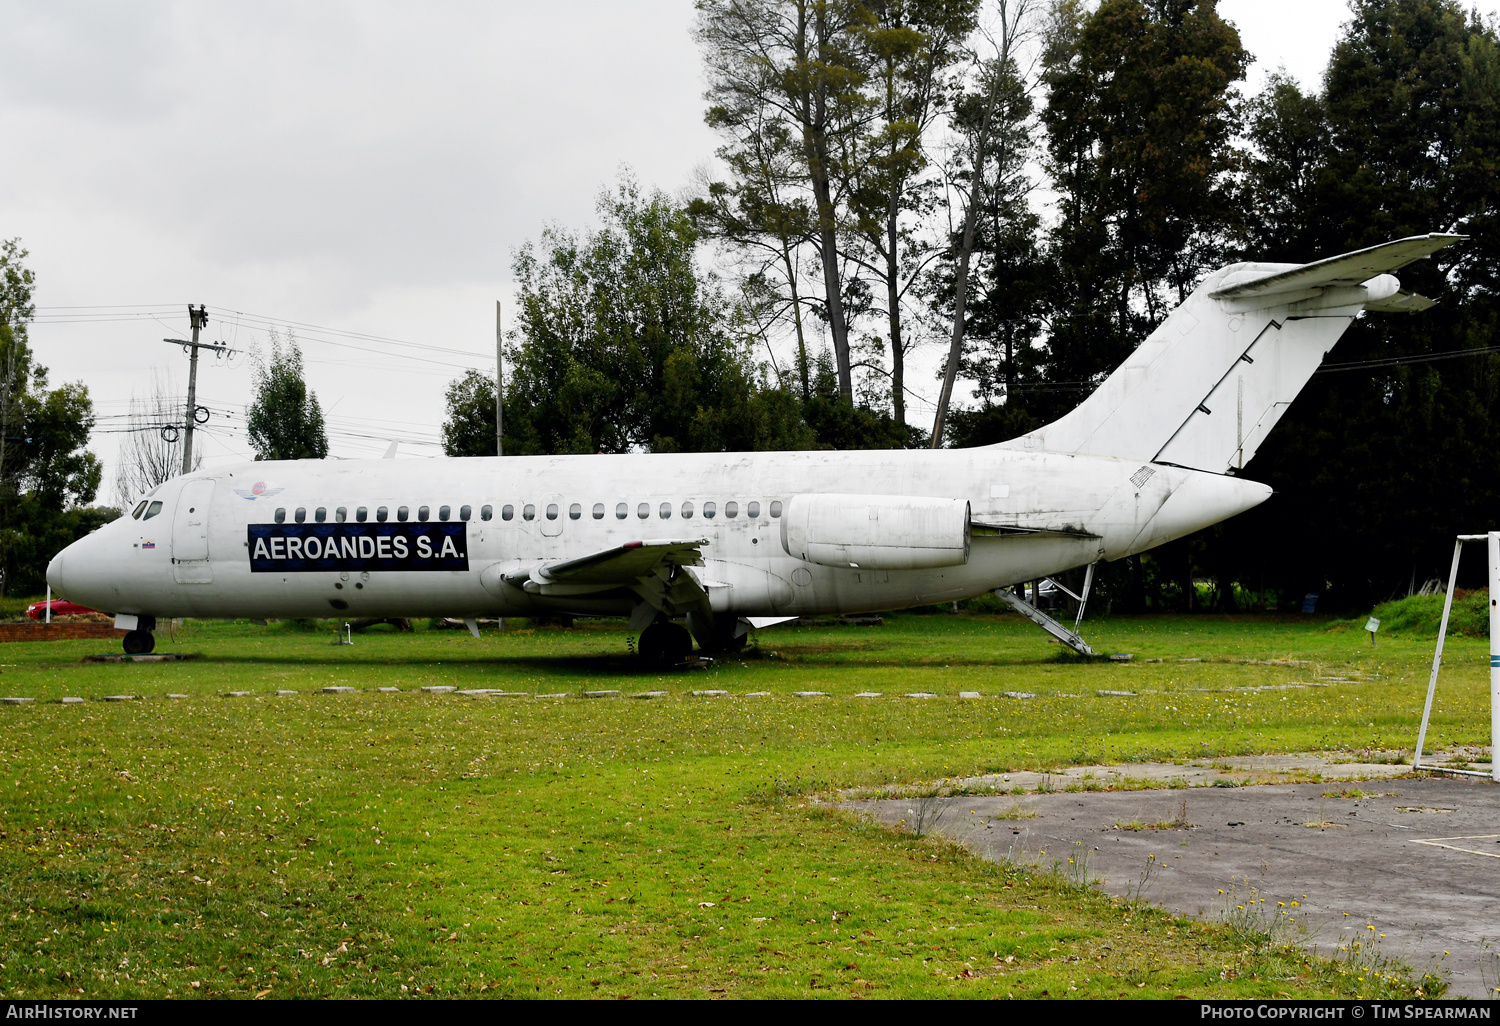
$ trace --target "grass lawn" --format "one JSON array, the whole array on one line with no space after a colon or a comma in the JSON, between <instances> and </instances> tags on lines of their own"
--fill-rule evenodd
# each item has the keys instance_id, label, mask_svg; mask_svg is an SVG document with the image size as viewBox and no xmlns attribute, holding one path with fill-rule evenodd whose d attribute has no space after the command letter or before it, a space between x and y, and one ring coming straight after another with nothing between
<instances>
[{"instance_id":1,"label":"grass lawn","mask_svg":"<svg viewBox=\"0 0 1500 1026\"><path fill-rule=\"evenodd\" d=\"M1430 638L1380 638L1334 621L1267 617L1108 618L1087 626L1096 649L1133 652L1132 663L1084 663L1064 659L1041 631L1013 616L905 614L879 627L771 628L747 658L666 677L633 675L622 624L585 622L577 629L513 629L475 641L462 631L370 632L339 648L332 631L193 622L157 649L201 654L191 662L128 665L80 663L106 641L0 645L0 695L32 695L35 705L0 708L0 996L702 996L1243 997L1411 994L1420 981L1361 971L1075 886L1066 868L988 865L941 841L894 834L819 804L826 790L1079 763L1281 752L1409 748L1414 741L1431 653ZM1486 642L1452 638L1429 747L1488 742ZM473 699L415 691L427 683L571 695L566 698ZM1349 672L1368 674L1358 682L1280 691L1228 691ZM667 690L663 699L581 699L584 689ZM1033 701L958 699L958 691L1033 691ZM329 684L362 688L361 694L319 695ZM93 700L122 692L146 697L126 704ZM691 690L726 689L731 697L692 697Z\"/></svg>"}]
</instances>

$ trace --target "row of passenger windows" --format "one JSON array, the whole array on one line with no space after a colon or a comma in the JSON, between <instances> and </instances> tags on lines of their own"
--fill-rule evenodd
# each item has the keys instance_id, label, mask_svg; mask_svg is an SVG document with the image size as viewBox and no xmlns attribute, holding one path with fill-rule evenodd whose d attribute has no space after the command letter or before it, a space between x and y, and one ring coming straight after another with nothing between
<instances>
[{"instance_id":1,"label":"row of passenger windows","mask_svg":"<svg viewBox=\"0 0 1500 1026\"><path fill-rule=\"evenodd\" d=\"M763 504L752 499L743 506L744 517L752 520L760 518ZM681 502L675 513L685 519L692 519L699 511L692 500ZM723 503L722 514L726 519L737 519L741 514L741 506L736 500ZM704 519L713 519L721 514L717 502L710 500L702 503L701 514ZM527 503L520 506L521 520L535 521L538 510L535 504ZM674 515L674 504L662 501L657 508L658 519L671 519ZM545 519L556 521L562 515L560 504L548 503L544 512ZM651 503L641 502L635 508L636 517L644 521L652 516ZM512 521L518 509L513 503L500 506L500 520ZM443 522L453 519L453 506L443 505L437 508L436 521ZM618 502L614 511L615 519L626 520L630 515L630 503ZM428 522L432 517L432 507L424 505L416 508L416 522ZM571 503L566 514L570 520L580 520L584 514L581 503ZM317 523L329 522L327 507L317 507L312 512L312 521ZM411 508L403 505L396 508L395 521L404 523L411 519ZM390 507L380 506L374 510L374 521L383 523L390 519ZM348 507L338 507L333 510L332 522L343 523L349 519ZM592 519L601 520L606 516L606 503L595 502L591 511ZM783 503L772 499L767 508L770 517L779 518L782 514ZM461 505L456 513L458 521L470 521L473 511L471 505ZM488 521L494 518L494 505L486 504L479 509L479 520ZM292 513L293 522L303 523L308 521L308 508L298 507ZM367 522L370 508L362 506L354 509L354 522ZM277 508L273 517L276 523L286 523L288 512L286 508Z\"/></svg>"}]
</instances>

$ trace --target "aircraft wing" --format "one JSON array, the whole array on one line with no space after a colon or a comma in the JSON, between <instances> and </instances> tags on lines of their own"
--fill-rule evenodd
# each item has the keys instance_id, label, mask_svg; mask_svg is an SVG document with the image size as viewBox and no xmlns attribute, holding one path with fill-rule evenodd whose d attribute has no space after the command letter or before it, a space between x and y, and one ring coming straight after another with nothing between
<instances>
[{"instance_id":1,"label":"aircraft wing","mask_svg":"<svg viewBox=\"0 0 1500 1026\"><path fill-rule=\"evenodd\" d=\"M703 566L700 548L707 544L707 539L635 541L577 558L546 564L530 572L530 578L545 584L578 585L596 585L608 587L628 586L660 569L676 566Z\"/></svg>"},{"instance_id":2,"label":"aircraft wing","mask_svg":"<svg viewBox=\"0 0 1500 1026\"><path fill-rule=\"evenodd\" d=\"M1336 286L1358 285L1378 275L1392 272L1468 237L1455 234L1434 233L1410 237L1244 280L1236 281L1211 293L1215 299L1248 298ZM1386 309L1406 311L1414 309L1413 305L1393 305Z\"/></svg>"}]
</instances>

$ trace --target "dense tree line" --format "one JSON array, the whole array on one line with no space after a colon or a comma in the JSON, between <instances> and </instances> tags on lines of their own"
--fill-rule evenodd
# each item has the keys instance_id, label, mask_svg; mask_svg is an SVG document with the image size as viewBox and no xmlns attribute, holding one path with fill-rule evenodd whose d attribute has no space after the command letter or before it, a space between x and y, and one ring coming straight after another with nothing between
<instances>
[{"instance_id":1,"label":"dense tree line","mask_svg":"<svg viewBox=\"0 0 1500 1026\"><path fill-rule=\"evenodd\" d=\"M33 312L34 274L24 264L27 253L14 238L0 243L0 594L36 592L45 586L45 568L54 553L118 515L118 511L91 506L101 480L102 464L86 447L94 421L93 405L82 383L68 383L54 389L48 387L48 369L36 363L28 341L27 326Z\"/></svg>"},{"instance_id":2,"label":"dense tree line","mask_svg":"<svg viewBox=\"0 0 1500 1026\"><path fill-rule=\"evenodd\" d=\"M1012 438L1074 407L1215 267L1238 258L1301 262L1410 234L1458 229L1474 239L1402 274L1404 283L1442 301L1421 317L1362 317L1331 359L1360 366L1319 375L1244 473L1278 489L1266 507L1208 532L1107 570L1104 581L1118 609L1202 605L1199 583L1212 581L1211 607L1318 592L1337 605L1362 605L1444 571L1453 532L1484 529L1500 509L1494 477L1498 356L1465 352L1497 345L1495 213L1500 79L1495 28L1452 0L1355 0L1319 91L1275 75L1257 97L1240 93L1251 58L1212 0L815 0L699 0L697 30L708 76L708 121L722 136L718 167L684 204L626 185L600 199L600 226L581 235L554 228L516 257L521 299L505 402L508 452L542 452L985 444ZM494 451L493 383L477 373L452 384L446 439L450 453ZM938 381L912 387L908 357L922 343L948 353ZM940 397L932 431L912 425L916 392ZM723 280L702 270L705 244L735 269ZM947 410L955 378L967 384L974 400ZM1032 200L1039 185L1051 192L1051 208Z\"/></svg>"}]
</instances>

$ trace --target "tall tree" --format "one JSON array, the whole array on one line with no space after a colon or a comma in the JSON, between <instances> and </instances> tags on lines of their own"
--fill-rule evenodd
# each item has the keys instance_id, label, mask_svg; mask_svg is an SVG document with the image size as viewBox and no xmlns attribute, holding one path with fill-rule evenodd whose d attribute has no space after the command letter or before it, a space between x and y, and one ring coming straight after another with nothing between
<instances>
[{"instance_id":1,"label":"tall tree","mask_svg":"<svg viewBox=\"0 0 1500 1026\"><path fill-rule=\"evenodd\" d=\"M1219 262L1237 225L1238 205L1233 191L1238 155L1232 144L1239 122L1233 85L1244 77L1249 58L1234 27L1218 15L1215 0L1107 0L1092 8L1080 0L1064 0L1057 6L1043 61L1048 98L1041 116L1048 133L1049 168L1059 195L1057 220L1049 242L1056 266L1048 368L1055 380L1088 380L1116 366L1185 295L1205 270Z\"/></svg>"},{"instance_id":2,"label":"tall tree","mask_svg":"<svg viewBox=\"0 0 1500 1026\"><path fill-rule=\"evenodd\" d=\"M1357 0L1327 69L1321 94L1305 95L1291 82L1273 81L1257 101L1251 185L1263 212L1252 225L1247 251L1299 262L1407 235L1450 229L1471 234L1470 240L1398 272L1403 285L1442 301L1418 316L1368 316L1354 324L1331 356L1331 364L1357 365L1317 376L1245 472L1275 486L1279 498L1232 527L1231 546L1287 596L1316 590L1340 606L1358 606L1404 592L1412 580L1446 575L1454 533L1478 530L1500 518L1500 357L1481 351L1500 340L1500 80L1500 42L1493 27L1451 0Z\"/></svg>"},{"instance_id":3,"label":"tall tree","mask_svg":"<svg viewBox=\"0 0 1500 1026\"><path fill-rule=\"evenodd\" d=\"M0 243L0 592L38 587L47 562L58 550L103 521L86 507L95 497L102 473L100 460L86 449L95 418L87 389L79 382L49 390L47 369L35 363L28 341L27 324L33 312L34 274L25 265L26 252L15 239Z\"/></svg>"},{"instance_id":4,"label":"tall tree","mask_svg":"<svg viewBox=\"0 0 1500 1026\"><path fill-rule=\"evenodd\" d=\"M870 4L875 23L861 34L868 57L867 91L875 114L864 134L853 137L857 153L849 168L851 256L875 282L878 303L883 299L891 364L890 375L893 417L898 424L906 422L905 358L913 342L903 320L903 308L939 248L923 226L936 212L938 197L929 151L934 125L949 111L956 87L955 70L964 56L964 42L975 27L979 0L879 0Z\"/></svg>"},{"instance_id":5,"label":"tall tree","mask_svg":"<svg viewBox=\"0 0 1500 1026\"><path fill-rule=\"evenodd\" d=\"M645 195L629 180L599 199L600 226L580 235L561 228L545 229L540 244L523 246L513 265L519 285L517 324L504 406L508 453L749 450L811 447L815 439L801 421L795 396L767 383L749 355L752 332L739 309L724 296L716 277L699 269L694 251L698 235L688 214L659 193ZM484 388L473 374L450 387L450 417L444 433L449 454L478 454L461 422ZM487 427L493 440L493 413Z\"/></svg>"},{"instance_id":6,"label":"tall tree","mask_svg":"<svg viewBox=\"0 0 1500 1026\"><path fill-rule=\"evenodd\" d=\"M954 124L960 139L949 174L960 197L961 226L952 232L948 268L938 295L951 299L950 344L935 414L931 446L941 447L955 380L963 361L973 257L986 227L996 261L1014 254L1001 253L1002 240L1015 241L1016 229L1033 230L1036 223L1028 204L1029 185L1025 169L1031 154L1030 123L1033 108L1027 77L1019 68L1020 52L1031 35L1036 6L1027 0L1000 0L995 33L986 33L987 51L973 56L972 82L956 106Z\"/></svg>"},{"instance_id":7,"label":"tall tree","mask_svg":"<svg viewBox=\"0 0 1500 1026\"><path fill-rule=\"evenodd\" d=\"M853 403L852 363L840 237L843 200L840 184L846 176L853 138L871 115L863 88L868 71L868 54L862 36L875 22L869 6L857 0L696 0L699 17L695 33L702 48L709 80L709 123L726 136L725 159L731 170L746 162L755 168L762 160L751 152L766 140L784 140L793 146L781 152L795 156L798 179L808 193L812 222L810 235L822 272L823 311L828 322L841 396Z\"/></svg>"},{"instance_id":8,"label":"tall tree","mask_svg":"<svg viewBox=\"0 0 1500 1026\"><path fill-rule=\"evenodd\" d=\"M289 329L284 334L271 330L269 356L255 355L255 394L247 410L247 437L259 460L325 459L329 450L322 411L315 394L308 390L304 378L302 356L294 334Z\"/></svg>"}]
</instances>

